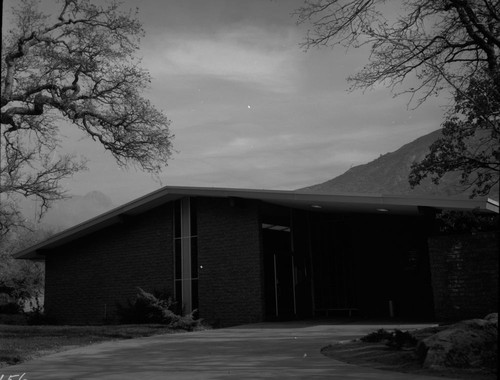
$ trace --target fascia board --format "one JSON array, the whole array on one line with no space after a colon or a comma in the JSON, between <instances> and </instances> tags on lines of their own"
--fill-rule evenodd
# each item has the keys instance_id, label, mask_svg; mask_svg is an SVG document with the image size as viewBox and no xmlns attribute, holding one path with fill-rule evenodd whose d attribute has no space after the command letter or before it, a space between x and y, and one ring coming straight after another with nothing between
<instances>
[{"instance_id":1,"label":"fascia board","mask_svg":"<svg viewBox=\"0 0 500 380\"><path fill-rule=\"evenodd\" d=\"M356 205L358 210L366 208L366 212L374 212L375 207L389 207L393 206L406 207L413 207L412 212L416 212L418 206L433 207L439 209L468 210L481 209L498 213L498 202L491 200L465 200L449 198L413 197L376 194L322 194L306 192L279 190L258 190L252 189L166 186L155 191L59 233L42 242L15 254L14 258L29 258L34 259L43 257L36 253L41 250L51 249L121 221L121 215L137 215L160 205L185 196L191 196L224 198L233 197L266 201L272 203L287 202L292 208L294 204L303 205L323 204L328 206L343 205L348 208Z\"/></svg>"}]
</instances>

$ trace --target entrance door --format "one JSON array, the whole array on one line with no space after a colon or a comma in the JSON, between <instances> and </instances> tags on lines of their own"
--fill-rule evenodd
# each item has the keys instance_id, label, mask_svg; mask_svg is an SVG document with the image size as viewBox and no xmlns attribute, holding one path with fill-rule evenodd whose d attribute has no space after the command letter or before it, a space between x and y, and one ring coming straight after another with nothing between
<instances>
[{"instance_id":1,"label":"entrance door","mask_svg":"<svg viewBox=\"0 0 500 380\"><path fill-rule=\"evenodd\" d=\"M342 309L356 309L354 287L354 275L350 232L343 220L326 220L320 220L316 223L312 232L312 246L314 253L313 257L314 279L314 304L316 312L321 313L328 313L329 310Z\"/></svg>"},{"instance_id":2,"label":"entrance door","mask_svg":"<svg viewBox=\"0 0 500 380\"><path fill-rule=\"evenodd\" d=\"M294 317L295 313L295 293L294 264L291 249L291 237L290 228L279 225L263 225L263 238L264 256L265 274L266 316L271 319L289 319Z\"/></svg>"},{"instance_id":3,"label":"entrance door","mask_svg":"<svg viewBox=\"0 0 500 380\"><path fill-rule=\"evenodd\" d=\"M304 318L313 316L312 272L311 268L309 220L306 212L271 206L267 206L263 211L262 218L262 242L264 261L265 289L265 307L267 319L281 319Z\"/></svg>"},{"instance_id":4,"label":"entrance door","mask_svg":"<svg viewBox=\"0 0 500 380\"><path fill-rule=\"evenodd\" d=\"M290 252L278 252L274 255L275 265L275 278L277 302L276 309L278 319L279 318L292 318L295 314L295 299L294 268L293 257Z\"/></svg>"}]
</instances>

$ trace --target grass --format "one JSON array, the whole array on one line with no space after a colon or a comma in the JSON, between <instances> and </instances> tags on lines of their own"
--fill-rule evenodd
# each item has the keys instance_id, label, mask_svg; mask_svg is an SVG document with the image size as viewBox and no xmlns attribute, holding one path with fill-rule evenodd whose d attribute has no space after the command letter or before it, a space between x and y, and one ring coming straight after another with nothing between
<instances>
[{"instance_id":1,"label":"grass","mask_svg":"<svg viewBox=\"0 0 500 380\"><path fill-rule=\"evenodd\" d=\"M117 325L95 326L42 326L10 325L0 324L0 367L17 364L29 360L45 355L78 347L111 340L129 339L154 335L172 333L180 330L173 330L163 325Z\"/></svg>"}]
</instances>

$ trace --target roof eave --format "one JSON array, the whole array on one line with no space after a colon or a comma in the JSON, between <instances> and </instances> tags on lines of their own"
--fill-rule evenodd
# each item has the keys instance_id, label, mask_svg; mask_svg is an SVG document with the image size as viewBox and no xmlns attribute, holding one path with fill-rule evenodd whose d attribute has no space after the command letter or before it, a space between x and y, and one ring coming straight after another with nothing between
<instances>
[{"instance_id":1,"label":"roof eave","mask_svg":"<svg viewBox=\"0 0 500 380\"><path fill-rule=\"evenodd\" d=\"M306 207L311 207L322 204L326 207L334 208L340 206L347 208L357 205L366 212L376 212L377 208L392 207L400 207L402 213L417 214L419 206L432 207L438 209L473 210L474 208L498 213L498 202L491 200L467 200L428 198L417 198L401 196L374 194L363 195L359 194L323 194L293 191L240 189L166 186L162 188L59 233L44 241L15 254L16 259L44 260L40 250L50 250L91 233L120 222L127 216L139 214L158 206L186 196L199 196L225 198L234 197L264 201L277 204L283 203Z\"/></svg>"}]
</instances>

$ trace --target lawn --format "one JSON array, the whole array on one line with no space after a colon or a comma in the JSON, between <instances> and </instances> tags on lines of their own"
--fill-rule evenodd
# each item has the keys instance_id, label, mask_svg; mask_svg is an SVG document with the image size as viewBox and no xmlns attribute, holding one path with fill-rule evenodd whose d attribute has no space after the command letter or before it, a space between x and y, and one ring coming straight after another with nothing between
<instances>
[{"instance_id":1,"label":"lawn","mask_svg":"<svg viewBox=\"0 0 500 380\"><path fill-rule=\"evenodd\" d=\"M117 325L95 326L42 326L10 325L0 324L0 367L16 364L48 354L105 341L136 338L160 334L166 334L181 331L171 329L164 325Z\"/></svg>"}]
</instances>

